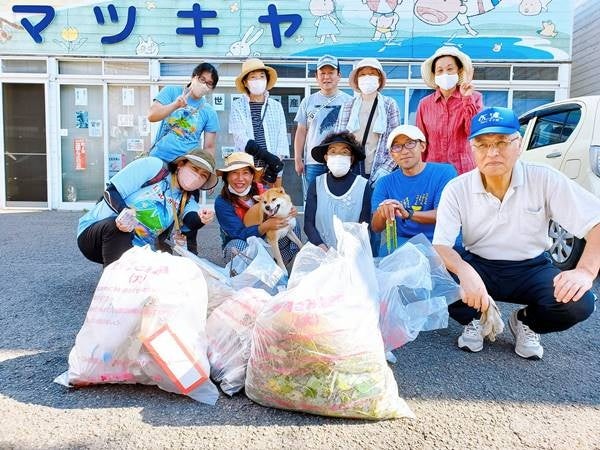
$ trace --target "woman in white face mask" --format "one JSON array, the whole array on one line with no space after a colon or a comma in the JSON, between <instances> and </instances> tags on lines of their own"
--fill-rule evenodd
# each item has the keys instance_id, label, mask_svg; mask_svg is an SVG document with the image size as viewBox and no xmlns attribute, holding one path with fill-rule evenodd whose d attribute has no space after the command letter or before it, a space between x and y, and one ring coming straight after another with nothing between
<instances>
[{"instance_id":1,"label":"woman in white face mask","mask_svg":"<svg viewBox=\"0 0 600 450\"><path fill-rule=\"evenodd\" d=\"M328 172L319 176L309 185L305 204L304 219L304 230L309 241L326 251L330 247L336 247L336 240L333 228L333 216L337 216L344 222L370 222L370 210L372 189L366 178L357 175L349 169L365 159L365 154L363 149L352 133L346 132L335 132L328 135L320 145L313 148L311 152L314 159L318 162L326 164Z\"/></svg>"},{"instance_id":2,"label":"woman in white face mask","mask_svg":"<svg viewBox=\"0 0 600 450\"><path fill-rule=\"evenodd\" d=\"M232 104L229 121L229 133L233 135L236 151L245 152L251 154L257 167L263 167L262 175L265 183L277 186L281 186L282 165L280 160L290 156L285 115L281 103L269 97L269 90L273 88L277 80L277 72L272 67L266 66L260 59L250 58L243 63L241 72L236 79L235 83L238 90L245 95L235 100Z\"/></svg>"},{"instance_id":3,"label":"woman in white face mask","mask_svg":"<svg viewBox=\"0 0 600 450\"><path fill-rule=\"evenodd\" d=\"M423 132L427 138L428 146L424 159L428 161L449 163L453 164L459 174L472 170L475 164L467 137L470 133L471 118L483 108L481 93L474 90L472 82L473 76L473 66L469 56L454 47L447 46L439 49L421 65L421 74L425 83L436 91L420 100L417 110L416 124Z\"/></svg>"},{"instance_id":4,"label":"woman in white face mask","mask_svg":"<svg viewBox=\"0 0 600 450\"><path fill-rule=\"evenodd\" d=\"M246 226L243 221L248 210L257 202L257 197L267 190L262 184L254 181L263 169L255 166L252 156L244 152L234 152L225 158L223 167L217 170L217 174L222 177L224 184L220 194L215 200L215 210L221 231L223 254L227 261L231 260L237 251L243 251L248 247L247 240L250 236L264 237L268 231L282 228L288 225L288 218L271 217L265 220L259 225ZM293 259L299 249L289 238L285 237L279 240L279 246L282 257L286 264ZM301 236L298 224L294 230L297 236ZM296 208L292 208L291 217L297 214Z\"/></svg>"},{"instance_id":5,"label":"woman in white face mask","mask_svg":"<svg viewBox=\"0 0 600 450\"><path fill-rule=\"evenodd\" d=\"M368 178L372 186L377 178L392 171L396 166L386 149L387 137L390 131L399 125L400 114L399 109L394 99L381 94L386 82L386 75L380 62L374 58L365 58L357 63L349 76L349 84L357 94L352 100L344 105L338 116L335 131L349 131L364 148L366 157L355 169L356 173Z\"/></svg>"}]
</instances>

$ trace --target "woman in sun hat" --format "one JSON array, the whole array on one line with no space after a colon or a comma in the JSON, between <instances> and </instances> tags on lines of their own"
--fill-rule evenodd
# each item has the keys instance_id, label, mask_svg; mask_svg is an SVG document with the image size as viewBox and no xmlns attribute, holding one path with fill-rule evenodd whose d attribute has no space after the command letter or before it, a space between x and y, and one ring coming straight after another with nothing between
<instances>
[{"instance_id":1,"label":"woman in sun hat","mask_svg":"<svg viewBox=\"0 0 600 450\"><path fill-rule=\"evenodd\" d=\"M312 181L308 188L304 215L304 230L309 241L327 251L329 247L335 247L337 243L333 227L333 215L345 222L370 222L371 197L372 189L366 178L355 174L349 169L365 159L364 150L352 133L345 131L330 134L326 136L321 144L313 148L311 152L314 160L327 166L327 173L320 175Z\"/></svg>"},{"instance_id":2,"label":"woman in sun hat","mask_svg":"<svg viewBox=\"0 0 600 450\"><path fill-rule=\"evenodd\" d=\"M384 88L386 83L386 75L380 62L374 58L365 58L358 62L349 76L349 83L353 90L359 93L341 108L335 131L347 130L353 134L364 149L366 155L365 160L356 166L356 172L369 179L372 186L379 177L389 173L396 168L396 164L390 156L386 147L387 137L394 128L399 125L400 112L397 104L393 98L384 96L381 92Z\"/></svg>"},{"instance_id":3,"label":"woman in sun hat","mask_svg":"<svg viewBox=\"0 0 600 450\"><path fill-rule=\"evenodd\" d=\"M215 162L213 156L206 151L198 148L185 155L181 156L165 166L162 160L152 156L135 160L112 177L102 199L94 207L79 220L77 243L84 256L92 261L100 263L106 266L120 258L123 253L134 245L141 246L149 244L156 249L172 227L175 239L181 239L181 227L185 224L188 228L197 230L214 219L214 212L207 209L201 209L194 198L190 193L199 189L209 190L215 187L218 181L215 171Z\"/></svg>"},{"instance_id":4,"label":"woman in sun hat","mask_svg":"<svg viewBox=\"0 0 600 450\"><path fill-rule=\"evenodd\" d=\"M263 169L256 167L252 156L244 152L235 152L224 158L224 166L215 172L223 179L223 187L220 194L215 200L215 210L221 233L223 252L224 257L228 261L239 251L245 250L248 245L246 241L250 236L264 237L267 231L283 228L288 225L288 218L270 217L259 225L245 226L243 220L246 213L256 202L255 196L261 195L266 189L263 185L255 181L255 175ZM285 237L279 240L279 246L283 260L286 264L291 261L299 249L289 238ZM300 237L300 229L298 224L294 230L295 234ZM294 207L290 216L295 216L297 212Z\"/></svg>"},{"instance_id":5,"label":"woman in sun hat","mask_svg":"<svg viewBox=\"0 0 600 450\"><path fill-rule=\"evenodd\" d=\"M277 72L271 67L265 65L260 59L250 58L243 62L241 72L235 80L236 89L244 95L234 101L231 108L229 120L229 133L233 135L235 148L239 152L247 152L255 156L255 163L257 167L265 167L263 174L273 174L266 180L280 187L283 166L280 159L290 155L289 151L288 136L285 116L281 103L269 97L269 91L275 84L277 80ZM265 151L269 153L276 158L265 155Z\"/></svg>"},{"instance_id":6,"label":"woman in sun hat","mask_svg":"<svg viewBox=\"0 0 600 450\"><path fill-rule=\"evenodd\" d=\"M429 58L421 64L421 74L425 83L436 91L421 100L417 109L416 124L423 132L427 139L428 147L423 159L434 162L445 162L453 164L460 174L473 169L475 164L467 137L470 133L471 119L483 108L482 95L474 90L472 82L473 74L473 66L470 57L453 46L445 46L440 48Z\"/></svg>"}]
</instances>

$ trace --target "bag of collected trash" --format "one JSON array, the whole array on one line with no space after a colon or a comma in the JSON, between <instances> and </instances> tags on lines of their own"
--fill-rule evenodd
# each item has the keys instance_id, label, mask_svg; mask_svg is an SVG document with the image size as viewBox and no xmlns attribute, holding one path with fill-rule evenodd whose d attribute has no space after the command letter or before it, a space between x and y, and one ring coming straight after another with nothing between
<instances>
[{"instance_id":1,"label":"bag of collected trash","mask_svg":"<svg viewBox=\"0 0 600 450\"><path fill-rule=\"evenodd\" d=\"M262 289L272 295L286 289L288 280L287 273L278 266L267 249L268 245L263 239L253 236L247 239L248 247L243 251L238 253L226 266L230 273L231 278L230 283L234 289L240 289L246 287L252 287Z\"/></svg>"},{"instance_id":2,"label":"bag of collected trash","mask_svg":"<svg viewBox=\"0 0 600 450\"><path fill-rule=\"evenodd\" d=\"M208 355L211 368L211 378L218 383L223 391L230 396L240 391L244 386L247 364L250 352L252 332L257 317L264 306L272 297L262 289L244 288L235 293L234 296L225 301L211 313L207 320L206 330L208 338Z\"/></svg>"},{"instance_id":3,"label":"bag of collected trash","mask_svg":"<svg viewBox=\"0 0 600 450\"><path fill-rule=\"evenodd\" d=\"M80 386L102 383L136 383L156 385L167 391L187 395L200 402L214 404L218 397L218 390L208 378L210 370L207 355L207 343L205 332L207 297L207 286L202 272L188 259L151 251L149 247L134 247L122 255L120 259L105 268L95 292L84 323L76 338L75 345L69 355L69 369L57 378L56 382L69 386Z\"/></svg>"},{"instance_id":4,"label":"bag of collected trash","mask_svg":"<svg viewBox=\"0 0 600 450\"><path fill-rule=\"evenodd\" d=\"M379 323L386 351L398 348L415 339L421 331L428 331L448 327L448 311L447 306L460 298L458 285L446 270L441 259L425 236L421 234L412 238L392 253L376 262L376 272L381 296L380 303L380 316Z\"/></svg>"},{"instance_id":5,"label":"bag of collected trash","mask_svg":"<svg viewBox=\"0 0 600 450\"><path fill-rule=\"evenodd\" d=\"M259 315L254 328L250 358L248 363L245 388L246 394L252 400L263 405L330 416L367 419L384 419L414 416L407 405L398 395L398 389L392 373L385 360L383 344L378 327L378 314L376 306L377 289L366 224L347 227L334 219L339 257L307 274L293 288L279 294L270 301Z\"/></svg>"}]
</instances>

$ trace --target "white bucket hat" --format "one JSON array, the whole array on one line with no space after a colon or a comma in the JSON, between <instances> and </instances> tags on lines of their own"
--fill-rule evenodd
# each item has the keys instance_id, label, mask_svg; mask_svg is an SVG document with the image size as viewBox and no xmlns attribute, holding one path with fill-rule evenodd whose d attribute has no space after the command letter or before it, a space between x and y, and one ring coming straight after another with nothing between
<instances>
[{"instance_id":1,"label":"white bucket hat","mask_svg":"<svg viewBox=\"0 0 600 450\"><path fill-rule=\"evenodd\" d=\"M462 52L458 48L451 46L442 46L434 54L423 62L421 66L421 76L424 81L430 88L435 89L438 87L435 82L434 66L433 65L436 59L443 56L452 56L458 59L461 63L463 67L459 71L459 80L458 84L461 84L463 80L462 74L465 72L471 72L473 68L472 62L469 56Z\"/></svg>"},{"instance_id":2,"label":"white bucket hat","mask_svg":"<svg viewBox=\"0 0 600 450\"><path fill-rule=\"evenodd\" d=\"M349 83L352 88L355 92L360 92L358 85L357 74L358 70L364 67L370 67L374 68L378 70L380 74L380 85L377 91L381 91L384 87L386 83L386 75L380 62L375 58L364 58L357 63L352 71L349 76Z\"/></svg>"}]
</instances>

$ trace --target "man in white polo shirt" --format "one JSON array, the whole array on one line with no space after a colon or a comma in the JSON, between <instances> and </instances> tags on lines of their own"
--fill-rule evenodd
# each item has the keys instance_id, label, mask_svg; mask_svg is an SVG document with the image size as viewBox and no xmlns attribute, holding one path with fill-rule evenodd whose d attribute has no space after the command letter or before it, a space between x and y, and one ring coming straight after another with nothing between
<instances>
[{"instance_id":1,"label":"man in white polo shirt","mask_svg":"<svg viewBox=\"0 0 600 450\"><path fill-rule=\"evenodd\" d=\"M589 290L600 269L600 200L556 170L547 166L519 161L521 139L518 119L511 109L494 107L483 110L472 119L470 140L477 168L450 181L443 192L437 211L437 221L432 242L449 269L460 281L462 301L449 306L450 316L466 327L458 340L459 347L474 352L482 351L483 345L479 322L480 312L488 309L488 295L495 300L527 305L513 312L509 319L509 327L515 338L515 353L524 358L539 359L544 355L539 334L565 330L589 317L594 310L594 294ZM545 252L548 242L547 231L550 218L581 239L586 238L587 244L576 268L562 273L554 267ZM452 247L461 229L465 251L461 256Z\"/></svg>"}]
</instances>

